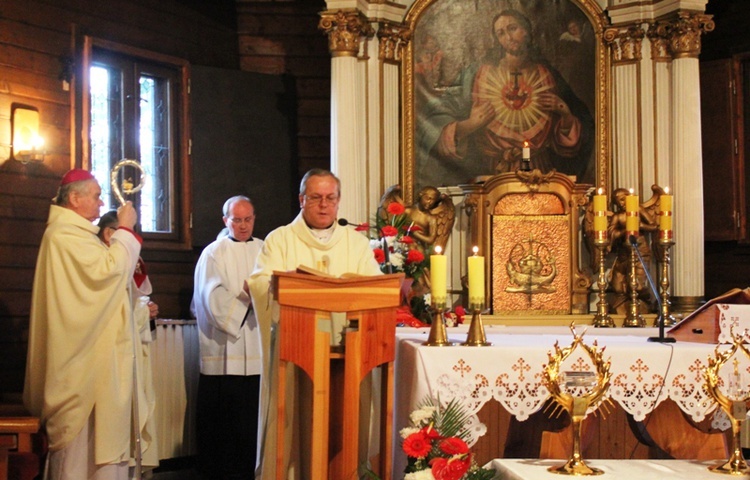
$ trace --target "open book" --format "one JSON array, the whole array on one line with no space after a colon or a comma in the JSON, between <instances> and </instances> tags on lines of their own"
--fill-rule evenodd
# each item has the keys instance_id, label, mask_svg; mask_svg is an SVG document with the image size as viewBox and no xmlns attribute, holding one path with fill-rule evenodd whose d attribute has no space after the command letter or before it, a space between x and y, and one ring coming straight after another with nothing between
<instances>
[{"instance_id":1,"label":"open book","mask_svg":"<svg viewBox=\"0 0 750 480\"><path fill-rule=\"evenodd\" d=\"M345 273L339 276L338 277L316 269L303 265L299 265L296 270L297 273L308 274L328 278L352 278L361 277L361 275L354 273Z\"/></svg>"}]
</instances>

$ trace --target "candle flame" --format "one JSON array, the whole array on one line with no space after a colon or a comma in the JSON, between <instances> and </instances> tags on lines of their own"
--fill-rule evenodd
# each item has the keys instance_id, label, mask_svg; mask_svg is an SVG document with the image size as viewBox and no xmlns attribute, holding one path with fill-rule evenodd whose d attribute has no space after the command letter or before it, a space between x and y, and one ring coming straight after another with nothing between
<instances>
[{"instance_id":1,"label":"candle flame","mask_svg":"<svg viewBox=\"0 0 750 480\"><path fill-rule=\"evenodd\" d=\"M634 194L634 190L633 188L629 188L629 192L631 196L632 195Z\"/></svg>"},{"instance_id":2,"label":"candle flame","mask_svg":"<svg viewBox=\"0 0 750 480\"><path fill-rule=\"evenodd\" d=\"M434 249L435 254L436 254L440 255L442 252L442 248L440 246L436 246Z\"/></svg>"},{"instance_id":3,"label":"candle flame","mask_svg":"<svg viewBox=\"0 0 750 480\"><path fill-rule=\"evenodd\" d=\"M669 194L670 190L668 186L664 188L664 190L665 194Z\"/></svg>"},{"instance_id":4,"label":"candle flame","mask_svg":"<svg viewBox=\"0 0 750 480\"><path fill-rule=\"evenodd\" d=\"M604 189L600 187L601 188L598 188L597 192L600 196L601 195L604 193Z\"/></svg>"},{"instance_id":5,"label":"candle flame","mask_svg":"<svg viewBox=\"0 0 750 480\"><path fill-rule=\"evenodd\" d=\"M524 140L523 145L524 148L528 148L530 145L528 141L529 140Z\"/></svg>"},{"instance_id":6,"label":"candle flame","mask_svg":"<svg viewBox=\"0 0 750 480\"><path fill-rule=\"evenodd\" d=\"M478 246L474 245L476 246L473 246L472 250L474 255L477 255L479 250Z\"/></svg>"}]
</instances>

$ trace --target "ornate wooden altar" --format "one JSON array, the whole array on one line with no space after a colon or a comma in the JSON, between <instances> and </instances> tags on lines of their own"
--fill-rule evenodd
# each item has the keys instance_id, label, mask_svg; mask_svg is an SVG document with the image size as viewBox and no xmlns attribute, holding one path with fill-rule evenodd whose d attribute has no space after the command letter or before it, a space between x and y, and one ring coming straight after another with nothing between
<instances>
[{"instance_id":1,"label":"ornate wooden altar","mask_svg":"<svg viewBox=\"0 0 750 480\"><path fill-rule=\"evenodd\" d=\"M488 177L481 182L460 186L465 193L469 225L469 246L477 245L481 254L490 259L486 266L486 297L493 315L511 314L554 315L588 313L590 277L581 270L580 221L589 185L575 183L572 177L554 172L544 174L537 170L529 172L520 171Z\"/></svg>"}]
</instances>

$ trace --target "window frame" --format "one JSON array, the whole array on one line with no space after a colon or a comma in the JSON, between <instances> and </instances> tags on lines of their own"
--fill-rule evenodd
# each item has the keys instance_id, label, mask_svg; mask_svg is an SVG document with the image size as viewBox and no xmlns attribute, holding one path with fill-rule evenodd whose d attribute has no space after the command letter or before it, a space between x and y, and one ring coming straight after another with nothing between
<instances>
[{"instance_id":1,"label":"window frame","mask_svg":"<svg viewBox=\"0 0 750 480\"><path fill-rule=\"evenodd\" d=\"M172 128L174 137L174 159L172 179L173 184L171 204L174 217L174 230L168 233L150 232L138 232L146 241L143 249L152 250L160 249L179 250L188 250L192 248L191 225L192 200L191 196L189 99L190 65L187 60L90 36L84 36L81 55L82 60L79 72L82 81L74 87L75 103L79 108L80 114L74 123L81 132L79 137L71 141L76 160L75 164L87 170L91 170L90 103L90 89L89 74L93 61L95 49L106 50L116 55L159 65L177 72L180 85L175 85L176 94L173 99L175 111Z\"/></svg>"}]
</instances>

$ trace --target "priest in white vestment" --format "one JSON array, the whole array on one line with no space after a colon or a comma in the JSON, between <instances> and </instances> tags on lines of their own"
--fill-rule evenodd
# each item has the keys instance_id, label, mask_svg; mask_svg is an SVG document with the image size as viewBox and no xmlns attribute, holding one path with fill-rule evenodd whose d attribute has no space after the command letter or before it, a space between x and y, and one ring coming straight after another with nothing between
<instances>
[{"instance_id":1,"label":"priest in white vestment","mask_svg":"<svg viewBox=\"0 0 750 480\"><path fill-rule=\"evenodd\" d=\"M267 236L264 246L256 261L256 267L248 282L259 321L263 340L264 372L262 377L263 393L261 404L264 434L257 478L276 479L275 465L276 455L276 400L278 357L276 346L278 332L279 308L270 289L273 271L293 271L299 266L304 266L337 276L347 273L378 276L381 272L366 237L353 229L338 225L336 221L340 196L340 181L330 171L315 169L308 172L301 181L299 199L301 212L290 224L276 229ZM304 373L295 368L287 368L286 406L292 420L285 426L285 479L309 479L309 446L311 441L310 428L311 383ZM360 449L363 464L367 459L366 445Z\"/></svg>"},{"instance_id":2,"label":"priest in white vestment","mask_svg":"<svg viewBox=\"0 0 750 480\"><path fill-rule=\"evenodd\" d=\"M256 258L263 245L263 240L252 237L256 210L247 196L233 196L226 201L223 208L223 221L228 231L203 250L195 268L194 281L193 312L196 317L199 330L200 368L196 415L197 453L197 469L207 479L253 480L258 449L260 388L262 367L261 336L249 293L245 287L245 281L253 271Z\"/></svg>"},{"instance_id":3,"label":"priest in white vestment","mask_svg":"<svg viewBox=\"0 0 750 480\"><path fill-rule=\"evenodd\" d=\"M51 207L37 262L33 287L25 384L23 396L26 409L40 418L49 440L49 479L54 480L75 480L83 478L127 479L131 442L131 404L133 397L134 350L130 300L127 289L140 253L141 239L132 231L138 216L129 202L118 211L119 228L112 236L110 248L97 238L98 227L92 223L99 215L101 189L96 180L87 170L73 169L64 176L55 203Z\"/></svg>"}]
</instances>

